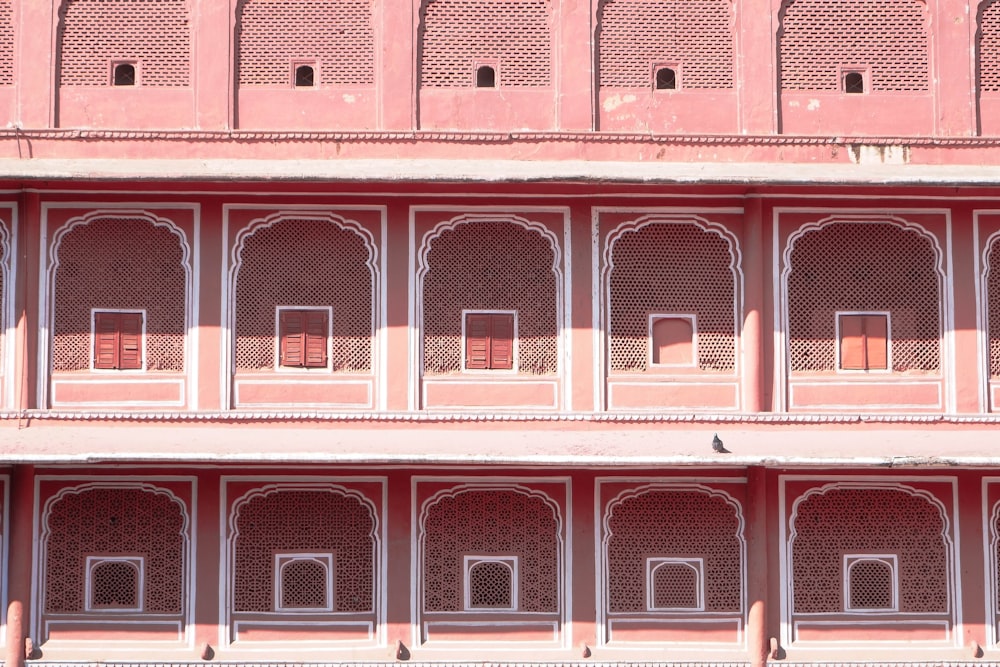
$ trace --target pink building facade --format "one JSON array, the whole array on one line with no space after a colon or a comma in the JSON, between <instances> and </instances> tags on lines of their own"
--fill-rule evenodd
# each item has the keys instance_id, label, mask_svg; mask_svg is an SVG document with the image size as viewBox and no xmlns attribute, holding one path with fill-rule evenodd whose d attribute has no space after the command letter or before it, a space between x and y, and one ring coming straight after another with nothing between
<instances>
[{"instance_id":1,"label":"pink building facade","mask_svg":"<svg viewBox=\"0 0 1000 667\"><path fill-rule=\"evenodd\" d=\"M993 664L1000 661L1000 461L995 452L1000 380L1000 3L950 0L281 0L0 0L0 648L7 664L484 664Z\"/></svg>"}]
</instances>

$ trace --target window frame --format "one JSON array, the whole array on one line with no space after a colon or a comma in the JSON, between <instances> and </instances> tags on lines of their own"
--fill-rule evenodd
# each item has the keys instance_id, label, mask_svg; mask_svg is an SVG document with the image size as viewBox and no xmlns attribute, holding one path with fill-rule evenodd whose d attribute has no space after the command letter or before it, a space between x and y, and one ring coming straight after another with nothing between
<instances>
[{"instance_id":1,"label":"window frame","mask_svg":"<svg viewBox=\"0 0 1000 667\"><path fill-rule=\"evenodd\" d=\"M274 613L287 614L301 613L310 614L334 611L334 556L332 552L279 552L274 554L274 563L272 588L274 596ZM325 567L325 592L326 604L322 607L286 607L282 604L283 582L283 569L288 565L300 561L310 561L317 562Z\"/></svg>"},{"instance_id":2,"label":"window frame","mask_svg":"<svg viewBox=\"0 0 1000 667\"><path fill-rule=\"evenodd\" d=\"M120 554L116 555L95 555L86 555L85 564L84 605L85 612L102 613L142 613L144 609L145 575L145 556L141 555ZM109 607L95 606L91 600L94 593L93 580L93 573L95 568L103 563L121 562L132 566L136 571L136 597L137 607Z\"/></svg>"},{"instance_id":3,"label":"window frame","mask_svg":"<svg viewBox=\"0 0 1000 667\"><path fill-rule=\"evenodd\" d=\"M645 558L646 564L646 612L705 612L705 573L704 558L698 557L649 556ZM693 607L656 607L655 602L654 572L660 567L666 565L683 565L692 569L696 574L696 592L697 605Z\"/></svg>"},{"instance_id":4,"label":"window frame","mask_svg":"<svg viewBox=\"0 0 1000 667\"><path fill-rule=\"evenodd\" d=\"M461 363L462 373L479 374L491 374L517 375L519 362L518 353L518 310L462 309L461 314ZM470 315L488 315L511 316L512 320L511 355L511 368L468 368L468 320Z\"/></svg>"},{"instance_id":5,"label":"window frame","mask_svg":"<svg viewBox=\"0 0 1000 667\"><path fill-rule=\"evenodd\" d=\"M275 309L274 326L274 371L282 373L332 373L333 319L333 306L277 305ZM324 366L287 366L282 363L282 313L289 311L311 312L320 311L326 314L325 352L326 360Z\"/></svg>"},{"instance_id":6,"label":"window frame","mask_svg":"<svg viewBox=\"0 0 1000 667\"><path fill-rule=\"evenodd\" d=\"M147 369L147 309L91 308L90 313L90 339L89 362L91 371L101 373L144 373ZM121 328L120 321L115 333L119 338L117 355L118 365L114 367L99 366L97 350L98 334L97 324L99 316L107 314L114 315L132 314L140 316L139 347L139 367L120 368L121 350Z\"/></svg>"},{"instance_id":7,"label":"window frame","mask_svg":"<svg viewBox=\"0 0 1000 667\"><path fill-rule=\"evenodd\" d=\"M838 67L838 85L839 93L846 96L863 96L871 93L871 69L869 66L857 65L842 65ZM846 84L846 77L850 74L857 74L861 75L863 88L862 92L848 92Z\"/></svg>"},{"instance_id":8,"label":"window frame","mask_svg":"<svg viewBox=\"0 0 1000 667\"><path fill-rule=\"evenodd\" d=\"M501 81L500 64L498 59L490 59L478 59L473 62L472 75L472 85L475 90L498 90L501 85ZM479 76L479 70L484 67L488 67L492 68L494 76L494 86L478 86Z\"/></svg>"},{"instance_id":9,"label":"window frame","mask_svg":"<svg viewBox=\"0 0 1000 667\"><path fill-rule=\"evenodd\" d=\"M320 88L320 70L318 62L314 59L301 58L290 60L290 84L292 89L297 90L314 90ZM307 66L312 68L313 76L313 84L310 86L303 86L297 85L297 77L298 69L303 66Z\"/></svg>"},{"instance_id":10,"label":"window frame","mask_svg":"<svg viewBox=\"0 0 1000 667\"><path fill-rule=\"evenodd\" d=\"M651 65L651 77L650 81L651 89L654 94L669 94L679 92L682 88L682 74L680 62L670 61L671 62L664 61L662 62L653 62ZM674 73L674 88L661 88L657 87L657 80L659 71L665 69L671 69Z\"/></svg>"},{"instance_id":11,"label":"window frame","mask_svg":"<svg viewBox=\"0 0 1000 667\"><path fill-rule=\"evenodd\" d=\"M654 370L667 369L699 369L697 315L686 313L649 313L647 319L647 367ZM672 363L654 362L654 325L656 321L664 319L681 319L690 321L692 333L691 341L692 359L690 363Z\"/></svg>"},{"instance_id":12,"label":"window frame","mask_svg":"<svg viewBox=\"0 0 1000 667\"><path fill-rule=\"evenodd\" d=\"M900 588L898 558L897 554L843 554L843 588L842 592L844 613L899 613L899 596ZM892 605L886 608L854 608L851 604L851 570L858 562L877 561L889 565L892 579L891 585Z\"/></svg>"},{"instance_id":13,"label":"window frame","mask_svg":"<svg viewBox=\"0 0 1000 667\"><path fill-rule=\"evenodd\" d=\"M890 311L835 311L835 367L837 373L852 374L889 374L893 373L892 354L892 319ZM884 317L886 325L886 368L844 368L842 356L843 334L841 320L845 317Z\"/></svg>"},{"instance_id":14,"label":"window frame","mask_svg":"<svg viewBox=\"0 0 1000 667\"><path fill-rule=\"evenodd\" d=\"M463 558L463 611L476 613L515 612L519 610L519 556L515 554L465 554ZM492 562L501 563L511 571L511 588L510 595L511 607L478 607L471 604L472 595L471 584L471 569L477 565Z\"/></svg>"},{"instance_id":15,"label":"window frame","mask_svg":"<svg viewBox=\"0 0 1000 667\"><path fill-rule=\"evenodd\" d=\"M119 59L111 59L109 62L109 84L112 88L127 89L140 87L141 83L141 73L140 60L132 58L121 58ZM116 77L116 71L120 65L130 65L133 69L134 79L132 85L119 85L115 83Z\"/></svg>"}]
</instances>

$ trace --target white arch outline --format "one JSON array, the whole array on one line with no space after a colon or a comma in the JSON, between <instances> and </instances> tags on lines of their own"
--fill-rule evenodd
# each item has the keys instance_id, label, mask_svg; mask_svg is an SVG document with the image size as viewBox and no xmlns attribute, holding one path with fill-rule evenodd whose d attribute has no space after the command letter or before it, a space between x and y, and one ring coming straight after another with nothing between
<instances>
[{"instance_id":1,"label":"white arch outline","mask_svg":"<svg viewBox=\"0 0 1000 667\"><path fill-rule=\"evenodd\" d=\"M230 253L230 265L227 273L228 317L228 343L225 348L224 368L228 368L228 384L231 389L236 371L236 357L235 350L237 333L236 310L236 297L238 277L243 263L242 253L248 239L258 231L270 228L282 222L302 220L331 223L343 231L352 232L361 238L369 252L364 264L369 268L371 280L370 327L371 346L370 371L375 377L379 377L378 343L376 336L380 326L379 316L380 282L382 278L378 266L378 250L373 234L360 223L332 212L281 210L251 221L238 231ZM230 388L226 409L232 409L233 397Z\"/></svg>"},{"instance_id":2,"label":"white arch outline","mask_svg":"<svg viewBox=\"0 0 1000 667\"><path fill-rule=\"evenodd\" d=\"M38 602L32 610L32 626L37 637L40 630L45 607L47 567L46 569L48 543L52 532L49 523L50 514L55 505L70 495L81 495L90 491L110 489L137 490L146 493L165 496L178 507L182 519L182 523L178 532L183 543L182 584L182 609L179 615L182 620L181 632L185 637L189 636L193 621L194 580L191 575L192 565L192 555L191 516L186 502L169 489L146 482L114 481L95 481L62 488L47 499L40 513L40 530L38 536L38 555L35 565L38 573L36 577L37 593L34 597ZM93 618L104 617L103 612Z\"/></svg>"},{"instance_id":3,"label":"white arch outline","mask_svg":"<svg viewBox=\"0 0 1000 667\"><path fill-rule=\"evenodd\" d=\"M794 571L793 548L797 533L796 522L800 505L812 496L825 494L835 490L881 490L902 492L925 501L938 510L942 523L940 535L945 551L947 572L946 577L947 609L943 614L935 613L934 615L947 615L951 629L957 624L955 597L956 586L955 577L955 566L956 558L954 544L950 535L951 523L944 503L929 491L913 487L903 483L885 482L841 481L810 488L796 498L792 505L792 509L787 520L788 532L787 542L784 546L787 566L786 579L783 590L787 600L787 607L789 618L782 623L784 632L789 628L796 613L794 606ZM785 643L790 643L791 636L785 638Z\"/></svg>"},{"instance_id":4,"label":"white arch outline","mask_svg":"<svg viewBox=\"0 0 1000 667\"><path fill-rule=\"evenodd\" d=\"M383 547L380 535L380 520L375 502L359 490L351 489L339 484L322 482L279 482L264 485L249 490L234 500L230 506L226 523L228 534L226 538L224 559L225 569L220 578L221 584L225 589L225 624L222 630L225 638L225 645L231 644L231 629L233 624L235 587L231 585L235 573L236 541L240 535L237 525L241 509L254 500L285 492L325 492L356 500L363 507L367 509L372 520L371 538L373 547L372 571L373 581L371 608L376 637L382 637L384 632L383 611L380 604L382 598L381 591L385 584L380 578Z\"/></svg>"},{"instance_id":5,"label":"white arch outline","mask_svg":"<svg viewBox=\"0 0 1000 667\"><path fill-rule=\"evenodd\" d=\"M979 277L980 284L979 289L982 296L980 310L983 324L982 349L982 358L985 362L985 369L980 369L983 375L982 383L986 391L986 409L998 407L990 405L991 399L989 388L991 374L992 360L990 346L990 333L989 280L990 274L993 269L990 262L990 257L993 245L1000 240L1000 231L995 231L986 238L981 250L982 267ZM995 315L1000 317L1000 312Z\"/></svg>"},{"instance_id":6,"label":"white arch outline","mask_svg":"<svg viewBox=\"0 0 1000 667\"><path fill-rule=\"evenodd\" d=\"M183 229L171 220L144 209L113 208L109 209L95 209L67 221L54 233L47 252L47 266L45 275L47 304L42 316L47 320L41 324L46 330L47 343L39 354L42 373L39 377L45 377L47 381L40 383L39 392L43 394L41 404L47 406L52 390L52 374L51 361L54 338L56 303L56 276L60 265L59 252L63 239L75 229L101 219L143 219L154 227L164 227L177 238L182 254L180 262L185 275L184 294L184 356L183 371L185 382L189 389L197 382L197 364L192 363L192 325L194 321L194 296L192 256L193 252ZM195 395L188 391L188 396Z\"/></svg>"},{"instance_id":7,"label":"white arch outline","mask_svg":"<svg viewBox=\"0 0 1000 667\"><path fill-rule=\"evenodd\" d=\"M417 367L417 377L422 380L424 376L424 280L432 268L428 261L428 257L433 241L442 236L445 232L452 231L465 224L487 222L499 222L518 225L529 231L536 233L549 243L552 254L552 263L551 270L555 278L557 361L556 377L561 380L566 368L563 319L564 315L565 281L561 266L562 254L557 235L547 227L516 214L499 212L489 213L465 213L439 223L424 234L416 254L417 264L414 299L416 312L415 335L418 342ZM423 394L418 387L418 394Z\"/></svg>"},{"instance_id":8,"label":"white arch outline","mask_svg":"<svg viewBox=\"0 0 1000 667\"><path fill-rule=\"evenodd\" d=\"M748 612L747 597L747 544L745 534L746 524L741 503L728 492L699 483L671 482L652 482L623 490L604 504L601 519L601 534L600 561L598 571L601 578L597 629L599 645L605 645L609 642L607 618L611 615L607 605L610 598L609 584L610 580L608 547L610 539L614 536L609 524L614 516L615 507L631 499L655 492L691 492L703 494L710 499L720 498L732 508L737 521L737 528L734 536L740 545L740 565L741 589L739 614L745 627ZM648 611L643 614L656 614ZM747 636L744 630L744 643Z\"/></svg>"},{"instance_id":9,"label":"white arch outline","mask_svg":"<svg viewBox=\"0 0 1000 667\"><path fill-rule=\"evenodd\" d=\"M790 339L790 308L788 282L793 269L791 259L795 244L800 238L834 224L890 224L907 233L914 233L929 241L935 254L935 270L938 276L938 318L940 378L947 383L951 381L951 352L946 333L949 328L950 294L947 271L945 265L945 254L936 235L920 224L896 215L876 213L843 214L839 213L801 225L788 236L781 256L780 297L779 303L782 341L780 369L783 376L775 384L775 389L780 392L781 409L787 412L789 383L791 378Z\"/></svg>"},{"instance_id":10,"label":"white arch outline","mask_svg":"<svg viewBox=\"0 0 1000 667\"><path fill-rule=\"evenodd\" d=\"M555 535L557 543L557 574L558 608L556 613L559 618L560 635L564 635L566 631L564 627L566 612L566 584L564 580L566 571L566 540L564 536L564 523L558 502L545 492L516 483L484 482L468 482L441 490L424 500L420 507L417 530L416 595L416 606L417 620L414 626L419 627L423 625L423 618L426 613L424 591L425 586L424 577L427 530L426 523L431 508L446 498L454 498L465 493L485 491L498 491L513 492L530 498L539 500L552 511L556 524ZM517 612L521 614L530 614L539 612Z\"/></svg>"},{"instance_id":11,"label":"white arch outline","mask_svg":"<svg viewBox=\"0 0 1000 667\"><path fill-rule=\"evenodd\" d=\"M610 373L611 323L611 299L610 280L615 267L613 259L615 244L628 233L636 233L648 226L659 224L694 225L707 234L715 234L728 244L730 255L729 267L733 280L733 349L734 369L729 375L739 378L741 374L741 353L742 343L741 330L743 318L744 292L744 275L742 271L742 254L738 239L732 231L722 224L713 222L699 215L679 213L652 213L619 224L607 234L602 255L603 265L600 278L603 297L601 330L604 334L604 376L603 380L606 384Z\"/></svg>"}]
</instances>

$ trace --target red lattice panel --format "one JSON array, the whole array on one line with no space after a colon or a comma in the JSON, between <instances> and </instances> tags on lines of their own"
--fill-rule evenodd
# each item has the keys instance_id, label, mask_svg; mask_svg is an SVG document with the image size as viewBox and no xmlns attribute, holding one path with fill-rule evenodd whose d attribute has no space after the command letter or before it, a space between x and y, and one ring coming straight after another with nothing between
<instances>
[{"instance_id":1,"label":"red lattice panel","mask_svg":"<svg viewBox=\"0 0 1000 667\"><path fill-rule=\"evenodd\" d=\"M190 85L191 41L187 0L65 0L60 12L59 53L60 57L59 84L69 86L109 86L112 60L135 60L139 62L140 81L141 86L172 87Z\"/></svg>"},{"instance_id":2,"label":"red lattice panel","mask_svg":"<svg viewBox=\"0 0 1000 667\"><path fill-rule=\"evenodd\" d=\"M783 90L819 91L841 91L840 67L871 67L871 88L873 92L929 91L930 85L930 40L928 5L922 0L786 0L782 7L779 40L780 84Z\"/></svg>"},{"instance_id":3,"label":"red lattice panel","mask_svg":"<svg viewBox=\"0 0 1000 667\"><path fill-rule=\"evenodd\" d=\"M99 564L93 568L91 573L92 581L91 586L92 606L100 608L139 608L138 593L139 585L137 568L129 563L118 561L112 561Z\"/></svg>"},{"instance_id":4,"label":"red lattice panel","mask_svg":"<svg viewBox=\"0 0 1000 667\"><path fill-rule=\"evenodd\" d=\"M47 613L79 613L85 610L85 559L87 555L138 554L145 556L144 610L153 613L179 614L183 610L185 542L183 533L185 522L184 511L180 504L164 494L140 489L120 488L97 488L67 495L52 505L47 519L48 535L45 564L45 599L44 608Z\"/></svg>"},{"instance_id":5,"label":"red lattice panel","mask_svg":"<svg viewBox=\"0 0 1000 667\"><path fill-rule=\"evenodd\" d=\"M424 278L423 294L424 366L425 375L461 372L462 346L462 310L517 310L518 372L522 374L543 375L557 374L558 366L557 278L553 269L554 251L549 241L538 233L516 224L499 220L465 223L444 232L432 241L427 256L428 271Z\"/></svg>"},{"instance_id":6,"label":"red lattice panel","mask_svg":"<svg viewBox=\"0 0 1000 667\"><path fill-rule=\"evenodd\" d=\"M614 268L610 271L610 316L609 361L611 372L640 372L648 369L649 351L649 315L658 313L695 314L697 325L698 367L705 371L732 371L735 367L736 350L735 279L730 265L734 260L729 243L720 236L688 223L655 223L623 233L614 243L611 256Z\"/></svg>"},{"instance_id":7,"label":"red lattice panel","mask_svg":"<svg viewBox=\"0 0 1000 667\"><path fill-rule=\"evenodd\" d=\"M598 9L599 69L601 87L648 88L652 86L653 65L658 63L678 65L682 72L682 88L709 89L731 89L734 84L734 38L733 27L734 9L732 0L604 0Z\"/></svg>"},{"instance_id":8,"label":"red lattice panel","mask_svg":"<svg viewBox=\"0 0 1000 667\"><path fill-rule=\"evenodd\" d=\"M13 4L12 0L0 1L0 85L14 85L14 61L15 41L13 11Z\"/></svg>"},{"instance_id":9,"label":"red lattice panel","mask_svg":"<svg viewBox=\"0 0 1000 667\"><path fill-rule=\"evenodd\" d=\"M941 278L937 270L937 256L931 241L920 233L887 223L844 222L831 224L805 234L796 240L791 256L791 271L788 280L790 364L792 372L829 371L836 369L836 311L889 311L891 324L892 370L899 372L915 370L932 372L940 370L941 308Z\"/></svg>"},{"instance_id":10,"label":"red lattice panel","mask_svg":"<svg viewBox=\"0 0 1000 667\"><path fill-rule=\"evenodd\" d=\"M339 612L369 612L373 610L376 544L374 536L375 525L371 510L358 499L329 491L317 490L283 490L252 498L238 509L233 561L233 610L239 612L274 612L275 554L288 552L311 553L333 553L334 567L333 610Z\"/></svg>"},{"instance_id":11,"label":"red lattice panel","mask_svg":"<svg viewBox=\"0 0 1000 667\"><path fill-rule=\"evenodd\" d=\"M704 557L705 611L738 612L742 606L743 580L739 517L734 507L722 498L695 491L681 490L652 490L622 500L612 507L608 524L609 536L607 541L608 607L611 612L646 612L646 558L651 556L666 557Z\"/></svg>"},{"instance_id":12,"label":"red lattice panel","mask_svg":"<svg viewBox=\"0 0 1000 667\"><path fill-rule=\"evenodd\" d=\"M366 372L372 368L372 340L374 328L373 271L369 264L370 248L359 234L325 220L299 219L284 219L269 227L262 227L246 239L240 254L242 263L237 276L236 291L236 370L274 369L276 306L333 307L332 367L335 371Z\"/></svg>"},{"instance_id":13,"label":"red lattice panel","mask_svg":"<svg viewBox=\"0 0 1000 667\"><path fill-rule=\"evenodd\" d=\"M470 606L476 608L503 608L510 609L512 605L512 570L504 564L494 561L479 563L470 568L469 574Z\"/></svg>"},{"instance_id":14,"label":"red lattice panel","mask_svg":"<svg viewBox=\"0 0 1000 667\"><path fill-rule=\"evenodd\" d=\"M281 596L283 608L322 608L326 606L327 602L325 591L326 570L321 563L310 560L298 560L285 565L281 570L282 584Z\"/></svg>"},{"instance_id":15,"label":"red lattice panel","mask_svg":"<svg viewBox=\"0 0 1000 667\"><path fill-rule=\"evenodd\" d=\"M949 611L948 598L949 557L942 533L944 527L940 510L929 501L901 490L885 489L832 489L808 498L799 505L793 527L795 531L792 549L793 598L795 613L835 613L844 611L843 588L843 555L848 554L896 554L898 559L900 589L899 611L905 613L945 613Z\"/></svg>"},{"instance_id":16,"label":"red lattice panel","mask_svg":"<svg viewBox=\"0 0 1000 667\"><path fill-rule=\"evenodd\" d=\"M996 238L991 245L988 258L989 271L986 278L987 284L989 345L990 359L990 374L994 377L1000 376L1000 238Z\"/></svg>"},{"instance_id":17,"label":"red lattice panel","mask_svg":"<svg viewBox=\"0 0 1000 667\"><path fill-rule=\"evenodd\" d=\"M519 556L519 612L559 612L559 553L558 526L554 510L540 498L503 490L474 490L441 499L428 508L424 528L424 610L430 612L450 612L463 610L464 555L498 554Z\"/></svg>"},{"instance_id":18,"label":"red lattice panel","mask_svg":"<svg viewBox=\"0 0 1000 667\"><path fill-rule=\"evenodd\" d=\"M292 85L292 60L314 61L317 66L320 85L348 85L365 86L374 85L375 57L375 33L373 27L373 0L292 0L285 2L262 0L242 0L237 10L239 84L243 86L264 85Z\"/></svg>"},{"instance_id":19,"label":"red lattice panel","mask_svg":"<svg viewBox=\"0 0 1000 667\"><path fill-rule=\"evenodd\" d=\"M850 585L849 589L850 605L851 609L887 609L892 607L892 596L893 588L892 567L887 563L874 560L863 560L854 564L850 569Z\"/></svg>"},{"instance_id":20,"label":"red lattice panel","mask_svg":"<svg viewBox=\"0 0 1000 667\"><path fill-rule=\"evenodd\" d=\"M499 62L498 79L502 87L550 87L553 52L551 30L552 0L426 0L421 8L420 59L420 84L424 87L474 87L476 62L484 61L488 64Z\"/></svg>"},{"instance_id":21,"label":"red lattice panel","mask_svg":"<svg viewBox=\"0 0 1000 667\"><path fill-rule=\"evenodd\" d=\"M979 13L979 36L977 60L978 68L978 84L980 92L1000 92L1000 2L994 0L984 4Z\"/></svg>"},{"instance_id":22,"label":"red lattice panel","mask_svg":"<svg viewBox=\"0 0 1000 667\"><path fill-rule=\"evenodd\" d=\"M180 371L184 370L185 306L185 274L180 239L165 226L155 226L144 218L97 218L66 233L58 249L59 266L56 272L54 293L55 313L52 368L58 371L88 370L92 351L91 330L91 309L145 309L147 370Z\"/></svg>"}]
</instances>

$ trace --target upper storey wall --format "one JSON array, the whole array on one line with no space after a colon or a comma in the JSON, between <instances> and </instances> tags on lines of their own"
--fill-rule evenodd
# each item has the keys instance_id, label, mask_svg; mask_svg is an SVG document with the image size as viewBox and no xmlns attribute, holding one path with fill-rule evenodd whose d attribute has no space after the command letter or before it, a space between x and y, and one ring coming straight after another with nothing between
<instances>
[{"instance_id":1,"label":"upper storey wall","mask_svg":"<svg viewBox=\"0 0 1000 667\"><path fill-rule=\"evenodd\" d=\"M455 130L460 131L585 131L672 134L875 136L967 136L1000 134L1000 11L995 0L772 0L767 8L747 0L293 0L283 2L184 0L0 0L0 121L26 129L53 128L363 131Z\"/></svg>"}]
</instances>

